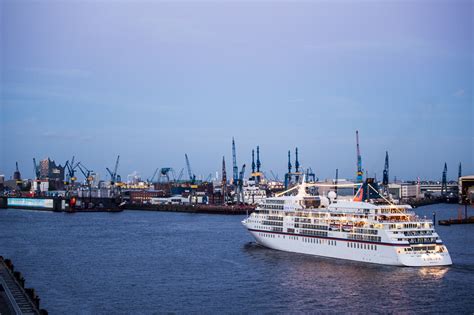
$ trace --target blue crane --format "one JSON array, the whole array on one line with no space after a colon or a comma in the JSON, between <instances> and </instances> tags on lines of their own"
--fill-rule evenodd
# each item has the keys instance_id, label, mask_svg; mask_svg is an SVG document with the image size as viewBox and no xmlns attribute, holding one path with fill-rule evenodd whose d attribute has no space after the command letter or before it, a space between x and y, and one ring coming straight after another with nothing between
<instances>
[{"instance_id":1,"label":"blue crane","mask_svg":"<svg viewBox=\"0 0 474 315\"><path fill-rule=\"evenodd\" d=\"M67 183L73 185L77 178L75 176L75 172L79 165L79 162L75 163L75 156L73 156L70 163L68 159L68 161L66 161L65 168L67 171Z\"/></svg>"},{"instance_id":2,"label":"blue crane","mask_svg":"<svg viewBox=\"0 0 474 315\"><path fill-rule=\"evenodd\" d=\"M146 180L150 183L153 183L153 179L154 180L159 169L160 168L156 168L152 176L149 180Z\"/></svg>"},{"instance_id":3,"label":"blue crane","mask_svg":"<svg viewBox=\"0 0 474 315\"><path fill-rule=\"evenodd\" d=\"M259 146L257 146L257 163L256 161L257 172L260 172L261 163L260 161Z\"/></svg>"},{"instance_id":4,"label":"blue crane","mask_svg":"<svg viewBox=\"0 0 474 315\"><path fill-rule=\"evenodd\" d=\"M442 197L443 196L447 195L447 165L445 161L444 168L442 175L441 193Z\"/></svg>"},{"instance_id":5,"label":"blue crane","mask_svg":"<svg viewBox=\"0 0 474 315\"><path fill-rule=\"evenodd\" d=\"M89 200L90 203L92 199L92 178L91 176L92 170L89 169L84 165L80 162L77 164L79 169L84 176L86 180L86 184L88 188Z\"/></svg>"},{"instance_id":6,"label":"blue crane","mask_svg":"<svg viewBox=\"0 0 474 315\"><path fill-rule=\"evenodd\" d=\"M385 163L383 173L383 177L382 184L385 186L387 186L389 182L389 158L388 153L386 150Z\"/></svg>"},{"instance_id":7,"label":"blue crane","mask_svg":"<svg viewBox=\"0 0 474 315\"><path fill-rule=\"evenodd\" d=\"M237 185L238 179L238 169L236 157L236 153L235 142L234 138L232 138L232 147L233 165L233 184L236 185Z\"/></svg>"},{"instance_id":8,"label":"blue crane","mask_svg":"<svg viewBox=\"0 0 474 315\"><path fill-rule=\"evenodd\" d=\"M244 178L246 165L244 164L239 174L239 176L237 184L237 202L239 205L242 201L243 204L245 202L244 198L243 189L243 180Z\"/></svg>"},{"instance_id":9,"label":"blue crane","mask_svg":"<svg viewBox=\"0 0 474 315\"><path fill-rule=\"evenodd\" d=\"M357 165L356 182L359 183L363 182L362 160L361 158L359 142L359 134L357 129L356 131L356 138L357 156Z\"/></svg>"},{"instance_id":10,"label":"blue crane","mask_svg":"<svg viewBox=\"0 0 474 315\"><path fill-rule=\"evenodd\" d=\"M195 183L195 179L196 177L192 172L188 156L187 155L186 153L185 155L186 165L189 178L189 179L193 185Z\"/></svg>"},{"instance_id":11,"label":"blue crane","mask_svg":"<svg viewBox=\"0 0 474 315\"><path fill-rule=\"evenodd\" d=\"M256 168L255 159L255 153L253 149L252 150L252 163L251 165L252 169L252 173L255 173L255 166Z\"/></svg>"},{"instance_id":12,"label":"blue crane","mask_svg":"<svg viewBox=\"0 0 474 315\"><path fill-rule=\"evenodd\" d=\"M118 175L117 174L119 163L120 155L118 155L117 158L113 172L107 167L106 168L111 177L111 183L113 186L116 182L120 181L120 176Z\"/></svg>"}]
</instances>

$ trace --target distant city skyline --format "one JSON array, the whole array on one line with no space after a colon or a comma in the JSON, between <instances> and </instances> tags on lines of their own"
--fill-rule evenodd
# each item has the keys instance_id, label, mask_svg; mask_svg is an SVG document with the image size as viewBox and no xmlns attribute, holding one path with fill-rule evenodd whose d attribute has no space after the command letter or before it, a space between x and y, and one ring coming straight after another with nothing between
<instances>
[{"instance_id":1,"label":"distant city skyline","mask_svg":"<svg viewBox=\"0 0 474 315\"><path fill-rule=\"evenodd\" d=\"M232 171L231 141L235 137L239 168L245 163L249 174L252 150L259 146L263 170L269 174L271 170L283 179L287 166L287 151L291 149L294 166L294 148L298 147L302 168L311 167L320 179L333 178L337 167L341 178L354 179L356 172L355 130L359 130L363 169L381 180L386 150L390 157L390 178L441 180L444 163L448 163L448 180L456 179L460 161L465 175L474 174L473 23L474 2L470 1L412 1L368 2L364 1L266 2L70 2L48 1L38 2L5 0L0 3L0 173L11 178L18 160L22 177L33 177L33 157L39 160L49 157L62 165L73 156L106 179L106 167L112 168L118 155L122 156L119 171L123 179L136 170L145 179L151 177L156 167L185 168L184 153L188 154L194 172L205 177L221 171L222 155L226 160L228 179Z\"/></svg>"}]
</instances>

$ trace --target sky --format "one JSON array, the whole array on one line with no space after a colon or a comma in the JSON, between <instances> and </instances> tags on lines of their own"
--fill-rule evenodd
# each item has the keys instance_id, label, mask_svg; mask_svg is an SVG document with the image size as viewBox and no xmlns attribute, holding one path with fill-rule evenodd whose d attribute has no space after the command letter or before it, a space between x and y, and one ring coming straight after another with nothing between
<instances>
[{"instance_id":1,"label":"sky","mask_svg":"<svg viewBox=\"0 0 474 315\"><path fill-rule=\"evenodd\" d=\"M173 167L177 173L185 166L184 153L188 154L193 172L204 177L221 169L222 155L226 158L228 177L232 170L231 140L235 136L238 164L250 166L252 148L260 145L262 168L268 175L271 171L283 178L287 163L287 151L298 146L301 166L312 168L319 179L332 178L337 167L341 178L354 178L356 169L355 131L359 130L363 169L381 179L386 150L390 157L390 178L440 180L444 164L448 163L448 179L457 179L458 164L462 162L463 174L474 174L473 35L474 1L225 1L221 2L177 1L0 1L0 173L11 178L17 160L24 177L33 177L32 158L41 159L48 157L62 164L73 156L106 179L106 167L113 167L117 154L122 155L119 171L123 178L135 171L149 179L156 167Z\"/></svg>"}]
</instances>

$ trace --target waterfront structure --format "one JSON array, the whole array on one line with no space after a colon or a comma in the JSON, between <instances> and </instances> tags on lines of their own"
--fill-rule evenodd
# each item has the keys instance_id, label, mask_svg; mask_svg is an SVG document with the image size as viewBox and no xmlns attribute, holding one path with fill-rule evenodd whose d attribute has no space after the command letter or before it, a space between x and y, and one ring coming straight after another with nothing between
<instances>
[{"instance_id":1,"label":"waterfront structure","mask_svg":"<svg viewBox=\"0 0 474 315\"><path fill-rule=\"evenodd\" d=\"M424 181L420 183L420 191L422 195L426 197L431 195L432 196L442 196L443 187L442 182L430 181ZM453 194L457 193L458 189L458 183L455 181L448 181L446 184L447 194Z\"/></svg>"},{"instance_id":2,"label":"waterfront structure","mask_svg":"<svg viewBox=\"0 0 474 315\"><path fill-rule=\"evenodd\" d=\"M463 176L459 177L459 202L463 204L474 204L474 175L470 175L468 176Z\"/></svg>"},{"instance_id":3,"label":"waterfront structure","mask_svg":"<svg viewBox=\"0 0 474 315\"><path fill-rule=\"evenodd\" d=\"M306 192L310 185L304 183L293 188L298 190L297 195L268 198L248 217L242 222L259 244L273 249L372 263L405 266L435 266L452 264L448 250L434 229L433 222L416 216L409 205L398 205L390 204L378 205L361 201L363 193L360 188L354 198L345 200L337 199L333 190L326 196L311 196Z\"/></svg>"},{"instance_id":4,"label":"waterfront structure","mask_svg":"<svg viewBox=\"0 0 474 315\"><path fill-rule=\"evenodd\" d=\"M64 167L60 165L56 165L55 161L50 159L51 158L47 158L45 159L40 161L39 169L40 175L40 179L44 179L55 180L63 182L64 180Z\"/></svg>"},{"instance_id":5,"label":"waterfront structure","mask_svg":"<svg viewBox=\"0 0 474 315\"><path fill-rule=\"evenodd\" d=\"M423 195L421 191L421 187L419 183L389 183L388 186L388 191L392 199L397 200L410 200L408 199L417 200L423 198Z\"/></svg>"}]
</instances>

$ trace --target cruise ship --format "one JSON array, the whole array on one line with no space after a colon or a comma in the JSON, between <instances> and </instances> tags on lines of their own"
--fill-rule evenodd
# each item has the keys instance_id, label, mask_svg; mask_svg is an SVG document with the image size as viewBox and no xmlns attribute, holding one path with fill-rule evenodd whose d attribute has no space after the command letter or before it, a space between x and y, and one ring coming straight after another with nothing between
<instances>
[{"instance_id":1,"label":"cruise ship","mask_svg":"<svg viewBox=\"0 0 474 315\"><path fill-rule=\"evenodd\" d=\"M314 196L307 193L308 187L318 185L304 182L293 188L298 193L294 195L284 195L268 198L261 202L254 212L242 222L260 245L273 249L377 264L418 267L452 265L452 260L446 247L435 230L431 220L420 218L412 211L410 205L395 205L387 200L387 204L378 204L362 201L362 186L353 197L345 199L337 197L334 191L329 192L327 196Z\"/></svg>"}]
</instances>

